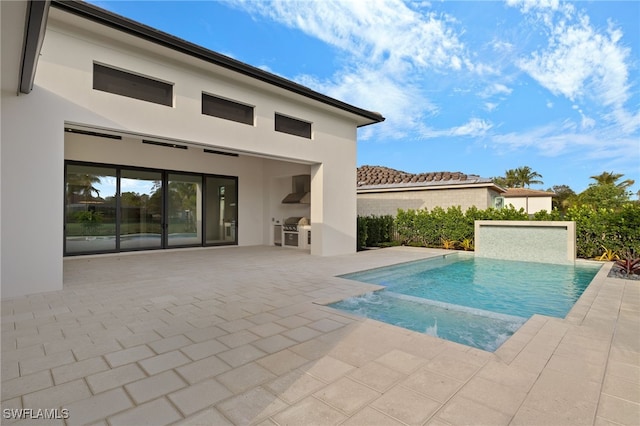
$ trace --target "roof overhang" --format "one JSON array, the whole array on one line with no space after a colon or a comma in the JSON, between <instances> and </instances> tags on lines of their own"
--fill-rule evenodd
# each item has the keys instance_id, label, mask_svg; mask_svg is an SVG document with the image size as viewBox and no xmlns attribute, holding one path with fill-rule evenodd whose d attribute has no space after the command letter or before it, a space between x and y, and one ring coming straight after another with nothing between
<instances>
[{"instance_id":1,"label":"roof overhang","mask_svg":"<svg viewBox=\"0 0 640 426\"><path fill-rule=\"evenodd\" d=\"M30 93L33 87L38 60L45 34L48 14L51 1L47 0L40 1L30 0L27 7L23 48L20 71L19 88L19 92L26 94Z\"/></svg>"},{"instance_id":2,"label":"roof overhang","mask_svg":"<svg viewBox=\"0 0 640 426\"><path fill-rule=\"evenodd\" d=\"M525 198L548 197L556 197L557 195L553 192L538 190L531 189L527 188L508 188L503 196L506 198Z\"/></svg>"},{"instance_id":3,"label":"roof overhang","mask_svg":"<svg viewBox=\"0 0 640 426\"><path fill-rule=\"evenodd\" d=\"M503 194L502 196L505 198L536 198L557 197L557 194L549 192L550 193L544 194L534 194L536 193L528 194Z\"/></svg>"},{"instance_id":4,"label":"roof overhang","mask_svg":"<svg viewBox=\"0 0 640 426\"><path fill-rule=\"evenodd\" d=\"M463 181L458 182L446 181L445 182L431 183L428 186L423 183L415 184L416 183L392 185L372 185L357 187L357 194L374 193L402 192L413 191L438 190L455 189L484 188L490 189L502 194L506 191L492 182L485 182Z\"/></svg>"}]
</instances>

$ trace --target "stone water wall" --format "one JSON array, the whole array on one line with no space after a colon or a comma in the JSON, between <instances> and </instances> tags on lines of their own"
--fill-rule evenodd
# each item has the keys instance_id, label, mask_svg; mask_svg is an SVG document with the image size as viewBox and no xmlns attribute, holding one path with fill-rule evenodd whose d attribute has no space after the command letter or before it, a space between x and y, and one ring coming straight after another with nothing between
<instances>
[{"instance_id":1,"label":"stone water wall","mask_svg":"<svg viewBox=\"0 0 640 426\"><path fill-rule=\"evenodd\" d=\"M493 221L483 220L475 222L475 256L480 257L559 264L567 264L574 263L576 256L576 245L575 222L569 221Z\"/></svg>"}]
</instances>

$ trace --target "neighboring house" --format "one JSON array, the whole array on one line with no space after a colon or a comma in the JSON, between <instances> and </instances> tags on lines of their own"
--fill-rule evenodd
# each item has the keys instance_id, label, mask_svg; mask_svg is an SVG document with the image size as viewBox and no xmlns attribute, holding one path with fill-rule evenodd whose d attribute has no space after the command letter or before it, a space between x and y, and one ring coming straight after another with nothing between
<instances>
[{"instance_id":1,"label":"neighboring house","mask_svg":"<svg viewBox=\"0 0 640 426\"><path fill-rule=\"evenodd\" d=\"M505 206L512 205L516 210L523 209L527 213L531 215L537 212L544 210L548 212L552 212L552 199L555 195L555 193L538 190L534 190L526 188L508 188L502 196L505 198Z\"/></svg>"},{"instance_id":2,"label":"neighboring house","mask_svg":"<svg viewBox=\"0 0 640 426\"><path fill-rule=\"evenodd\" d=\"M313 235L311 255L332 255L356 252L356 197L352 190L356 183L356 128L384 121L382 115L338 101L293 82L81 1L1 1L2 56L1 179L1 285L3 298L63 288L63 255L218 245L266 245L274 243L274 224L289 216L309 216ZM292 176L310 175L310 197L283 205L282 201L292 190Z\"/></svg>"},{"instance_id":3,"label":"neighboring house","mask_svg":"<svg viewBox=\"0 0 640 426\"><path fill-rule=\"evenodd\" d=\"M495 199L503 194L504 190L493 183L491 179L455 172L443 172L412 174L381 166L362 166L357 169L357 210L359 216L380 215L396 215L398 209L432 209L437 206L445 209L454 206L460 206L463 212L472 206L482 209L495 206Z\"/></svg>"}]
</instances>

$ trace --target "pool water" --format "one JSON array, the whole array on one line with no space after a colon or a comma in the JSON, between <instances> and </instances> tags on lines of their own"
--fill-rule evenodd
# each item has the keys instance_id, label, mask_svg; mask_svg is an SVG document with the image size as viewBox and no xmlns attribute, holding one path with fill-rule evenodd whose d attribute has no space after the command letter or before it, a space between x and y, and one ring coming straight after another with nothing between
<instances>
[{"instance_id":1,"label":"pool water","mask_svg":"<svg viewBox=\"0 0 640 426\"><path fill-rule=\"evenodd\" d=\"M345 275L340 277L385 286L384 290L340 301L329 306L362 316L382 321L489 351L496 349L534 314L539 314L563 318L579 298L600 268L600 265L578 263L570 265L560 265L500 260L454 254L436 258L412 262Z\"/></svg>"}]
</instances>

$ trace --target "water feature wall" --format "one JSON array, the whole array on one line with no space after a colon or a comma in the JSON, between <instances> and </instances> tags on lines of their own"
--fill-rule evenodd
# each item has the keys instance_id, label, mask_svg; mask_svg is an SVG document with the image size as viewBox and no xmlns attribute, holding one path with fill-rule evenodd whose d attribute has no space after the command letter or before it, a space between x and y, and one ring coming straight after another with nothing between
<instances>
[{"instance_id":1,"label":"water feature wall","mask_svg":"<svg viewBox=\"0 0 640 426\"><path fill-rule=\"evenodd\" d=\"M538 262L560 264L567 264L574 263L576 256L576 245L575 222L571 221L475 221L475 256L482 257L510 260Z\"/></svg>"}]
</instances>

